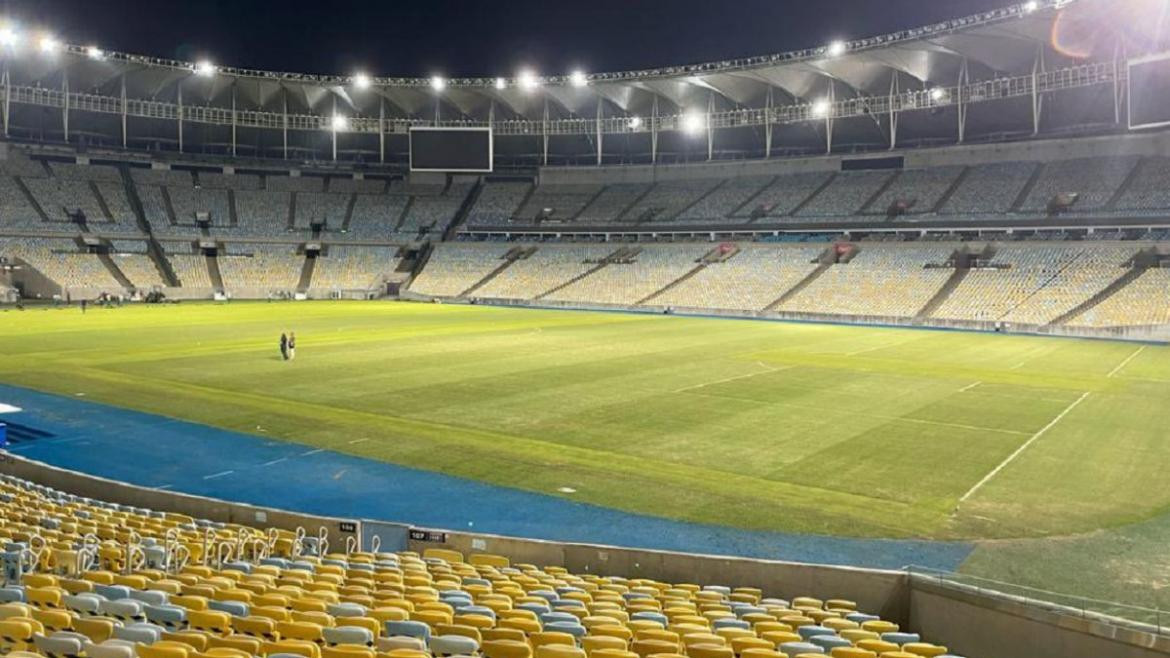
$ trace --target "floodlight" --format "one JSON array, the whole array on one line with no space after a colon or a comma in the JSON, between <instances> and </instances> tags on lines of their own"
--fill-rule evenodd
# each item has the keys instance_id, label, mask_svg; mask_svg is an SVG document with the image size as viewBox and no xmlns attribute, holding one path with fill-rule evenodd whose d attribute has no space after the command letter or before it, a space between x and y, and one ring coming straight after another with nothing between
<instances>
[{"instance_id":1,"label":"floodlight","mask_svg":"<svg viewBox=\"0 0 1170 658\"><path fill-rule=\"evenodd\" d=\"M530 70L522 70L518 76L518 80L521 87L526 90L532 90L539 86L539 80L535 74L535 73Z\"/></svg>"},{"instance_id":2,"label":"floodlight","mask_svg":"<svg viewBox=\"0 0 1170 658\"><path fill-rule=\"evenodd\" d=\"M811 109L811 112L814 117L823 118L828 117L831 107L831 105L828 100L821 99L814 102Z\"/></svg>"},{"instance_id":3,"label":"floodlight","mask_svg":"<svg viewBox=\"0 0 1170 658\"><path fill-rule=\"evenodd\" d=\"M347 130L349 125L348 119L344 115L336 114L331 118L331 126L333 131L337 132Z\"/></svg>"},{"instance_id":4,"label":"floodlight","mask_svg":"<svg viewBox=\"0 0 1170 658\"><path fill-rule=\"evenodd\" d=\"M445 79L440 76L431 76L430 83L431 87L437 92L442 92L446 85Z\"/></svg>"},{"instance_id":5,"label":"floodlight","mask_svg":"<svg viewBox=\"0 0 1170 658\"><path fill-rule=\"evenodd\" d=\"M631 129L639 129L642 125L642 120L639 116L635 116L630 118L628 124Z\"/></svg>"},{"instance_id":6,"label":"floodlight","mask_svg":"<svg viewBox=\"0 0 1170 658\"><path fill-rule=\"evenodd\" d=\"M208 60L201 60L196 64L195 69L196 74L206 77L210 77L216 73L216 66Z\"/></svg>"},{"instance_id":7,"label":"floodlight","mask_svg":"<svg viewBox=\"0 0 1170 658\"><path fill-rule=\"evenodd\" d=\"M931 100L935 102L942 102L947 99L948 95L946 90L942 88L932 88L929 93Z\"/></svg>"},{"instance_id":8,"label":"floodlight","mask_svg":"<svg viewBox=\"0 0 1170 658\"><path fill-rule=\"evenodd\" d=\"M574 87L585 87L588 83L588 79L584 72L577 70L571 73L569 77L570 84Z\"/></svg>"},{"instance_id":9,"label":"floodlight","mask_svg":"<svg viewBox=\"0 0 1170 658\"><path fill-rule=\"evenodd\" d=\"M354 85L359 89L368 89L372 83L370 76L364 73L358 73L353 78Z\"/></svg>"},{"instance_id":10,"label":"floodlight","mask_svg":"<svg viewBox=\"0 0 1170 658\"><path fill-rule=\"evenodd\" d=\"M689 134L696 134L703 131L706 125L706 119L703 114L696 112L688 112L682 116L682 127L685 132Z\"/></svg>"},{"instance_id":11,"label":"floodlight","mask_svg":"<svg viewBox=\"0 0 1170 658\"><path fill-rule=\"evenodd\" d=\"M18 43L20 38L19 34L15 28L7 25L0 29L0 45L10 47L14 46Z\"/></svg>"},{"instance_id":12,"label":"floodlight","mask_svg":"<svg viewBox=\"0 0 1170 658\"><path fill-rule=\"evenodd\" d=\"M1022 8L1024 13L1029 14L1034 12L1039 9L1039 2L1036 0L1031 0L1023 4Z\"/></svg>"},{"instance_id":13,"label":"floodlight","mask_svg":"<svg viewBox=\"0 0 1170 658\"><path fill-rule=\"evenodd\" d=\"M92 59L97 60L103 59L105 55L104 51L99 48L95 46L91 46L87 48L87 56Z\"/></svg>"},{"instance_id":14,"label":"floodlight","mask_svg":"<svg viewBox=\"0 0 1170 658\"><path fill-rule=\"evenodd\" d=\"M60 42L50 35L43 35L38 42L39 50L43 53L52 53L58 50L60 46Z\"/></svg>"},{"instance_id":15,"label":"floodlight","mask_svg":"<svg viewBox=\"0 0 1170 658\"><path fill-rule=\"evenodd\" d=\"M830 57L837 57L843 55L847 49L847 44L843 41L837 40L829 44L826 51Z\"/></svg>"},{"instance_id":16,"label":"floodlight","mask_svg":"<svg viewBox=\"0 0 1170 658\"><path fill-rule=\"evenodd\" d=\"M502 90L506 88L507 84L506 80L500 76L495 79L495 88L498 90Z\"/></svg>"}]
</instances>

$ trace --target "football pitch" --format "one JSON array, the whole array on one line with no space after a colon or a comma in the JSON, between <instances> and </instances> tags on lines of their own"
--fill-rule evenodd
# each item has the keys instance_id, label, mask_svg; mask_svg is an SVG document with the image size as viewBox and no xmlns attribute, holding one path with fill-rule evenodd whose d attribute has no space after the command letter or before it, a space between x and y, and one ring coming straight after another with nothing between
<instances>
[{"instance_id":1,"label":"football pitch","mask_svg":"<svg viewBox=\"0 0 1170 658\"><path fill-rule=\"evenodd\" d=\"M1167 559L1170 450L1170 348L1117 342L646 315L377 302L236 303L97 309L36 309L0 312L0 382L89 399L244 432L264 426L265 436L643 514L740 528L866 537L976 540L979 546L964 567L967 572L1043 587L1148 605L1166 604ZM279 334L291 330L297 332L297 360L285 363L278 354Z\"/></svg>"}]
</instances>

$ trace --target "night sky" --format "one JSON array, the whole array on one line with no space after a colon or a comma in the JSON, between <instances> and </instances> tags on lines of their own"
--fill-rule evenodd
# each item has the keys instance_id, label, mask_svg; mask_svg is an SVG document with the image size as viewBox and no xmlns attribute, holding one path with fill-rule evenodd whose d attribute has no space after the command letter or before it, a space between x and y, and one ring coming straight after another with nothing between
<instances>
[{"instance_id":1,"label":"night sky","mask_svg":"<svg viewBox=\"0 0 1170 658\"><path fill-rule=\"evenodd\" d=\"M362 70L377 75L512 76L524 65L546 75L563 74L577 67L591 73L701 62L817 46L835 39L871 36L1005 6L1012 0L316 0L0 0L0 9L27 29L50 29L65 42L192 61L207 57L217 64L308 73L349 74Z\"/></svg>"}]
</instances>

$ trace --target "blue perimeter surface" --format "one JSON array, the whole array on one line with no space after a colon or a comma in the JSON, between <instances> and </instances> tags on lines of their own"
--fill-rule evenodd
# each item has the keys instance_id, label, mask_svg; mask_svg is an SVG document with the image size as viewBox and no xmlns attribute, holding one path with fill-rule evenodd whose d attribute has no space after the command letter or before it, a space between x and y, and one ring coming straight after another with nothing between
<instances>
[{"instance_id":1,"label":"blue perimeter surface","mask_svg":"<svg viewBox=\"0 0 1170 658\"><path fill-rule=\"evenodd\" d=\"M899 540L874 540L742 530L649 517L395 465L92 402L0 384L0 401L22 407L24 411L4 418L10 423L9 452L49 464L133 484L306 513L406 523L419 526L560 541L592 543L651 549L893 569L914 565L954 571L974 549L970 543Z\"/></svg>"}]
</instances>

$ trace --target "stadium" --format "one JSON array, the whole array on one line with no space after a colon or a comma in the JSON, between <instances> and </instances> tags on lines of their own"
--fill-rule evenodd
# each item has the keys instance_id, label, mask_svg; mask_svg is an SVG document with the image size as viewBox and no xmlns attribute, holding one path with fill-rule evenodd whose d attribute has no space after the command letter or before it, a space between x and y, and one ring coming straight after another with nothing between
<instances>
[{"instance_id":1,"label":"stadium","mask_svg":"<svg viewBox=\"0 0 1170 658\"><path fill-rule=\"evenodd\" d=\"M398 77L240 68L209 58L182 60L79 44L49 28L0 18L0 655L93 658L1037 658L1141 658L1169 655L1170 411L1170 58L1167 0L1035 0L950 19L777 54L605 73Z\"/></svg>"}]
</instances>

